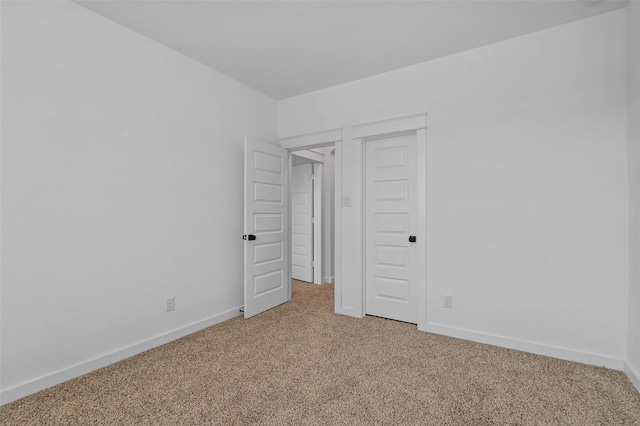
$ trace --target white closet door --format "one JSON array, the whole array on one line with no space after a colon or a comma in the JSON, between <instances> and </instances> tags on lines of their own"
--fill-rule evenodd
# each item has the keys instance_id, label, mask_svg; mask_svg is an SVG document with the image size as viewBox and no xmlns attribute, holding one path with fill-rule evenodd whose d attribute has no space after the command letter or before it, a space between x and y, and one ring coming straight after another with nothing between
<instances>
[{"instance_id":1,"label":"white closet door","mask_svg":"<svg viewBox=\"0 0 640 426\"><path fill-rule=\"evenodd\" d=\"M418 323L418 284L419 268L417 268L418 254L417 245L409 240L416 235L418 229L417 170L416 133L365 142L365 173L366 199L365 203L366 273L366 313L412 323Z\"/></svg>"}]
</instances>

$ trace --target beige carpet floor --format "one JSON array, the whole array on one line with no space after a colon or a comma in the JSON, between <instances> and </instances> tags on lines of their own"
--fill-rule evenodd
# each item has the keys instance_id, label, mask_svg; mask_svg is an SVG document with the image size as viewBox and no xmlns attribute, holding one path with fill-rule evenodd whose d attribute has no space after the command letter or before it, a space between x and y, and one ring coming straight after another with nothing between
<instances>
[{"instance_id":1,"label":"beige carpet floor","mask_svg":"<svg viewBox=\"0 0 640 426\"><path fill-rule=\"evenodd\" d=\"M81 377L32 395L0 408L0 425L50 424L55 425L128 425L287 424L355 424L494 425L640 425L640 395L622 372L549 358L417 331L412 325L374 317L356 319L333 314L333 285L316 286L295 282L293 301L248 320L238 317Z\"/></svg>"}]
</instances>

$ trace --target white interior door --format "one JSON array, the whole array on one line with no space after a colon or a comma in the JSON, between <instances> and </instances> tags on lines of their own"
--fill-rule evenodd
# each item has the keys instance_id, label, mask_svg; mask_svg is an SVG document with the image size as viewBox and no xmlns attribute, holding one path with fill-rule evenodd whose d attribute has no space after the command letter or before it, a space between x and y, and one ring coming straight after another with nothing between
<instances>
[{"instance_id":1,"label":"white interior door","mask_svg":"<svg viewBox=\"0 0 640 426\"><path fill-rule=\"evenodd\" d=\"M245 198L244 221L244 316L247 318L272 308L287 301L289 296L288 287L289 276L288 265L288 151L282 148L251 139L245 139Z\"/></svg>"},{"instance_id":2,"label":"white interior door","mask_svg":"<svg viewBox=\"0 0 640 426\"><path fill-rule=\"evenodd\" d=\"M312 222L313 216L313 165L310 163L292 167L291 186L292 184L291 196L292 226L291 230L292 234L292 278L308 282L313 282L313 226Z\"/></svg>"},{"instance_id":3,"label":"white interior door","mask_svg":"<svg viewBox=\"0 0 640 426\"><path fill-rule=\"evenodd\" d=\"M366 313L416 324L418 320L418 305L417 282L419 275L417 245L409 239L416 235L418 227L417 170L416 133L374 140L365 142L365 179L366 193L365 209L366 303Z\"/></svg>"},{"instance_id":4,"label":"white interior door","mask_svg":"<svg viewBox=\"0 0 640 426\"><path fill-rule=\"evenodd\" d=\"M324 220L323 213L323 193L324 165L320 163L314 163L313 196L313 266L313 282L316 284L322 284L323 282L323 238L323 224Z\"/></svg>"}]
</instances>

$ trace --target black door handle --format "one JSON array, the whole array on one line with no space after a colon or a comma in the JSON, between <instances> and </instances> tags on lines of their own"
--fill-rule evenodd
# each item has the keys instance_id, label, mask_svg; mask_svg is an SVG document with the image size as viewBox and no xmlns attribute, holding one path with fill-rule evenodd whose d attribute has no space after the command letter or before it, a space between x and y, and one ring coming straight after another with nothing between
<instances>
[{"instance_id":1,"label":"black door handle","mask_svg":"<svg viewBox=\"0 0 640 426\"><path fill-rule=\"evenodd\" d=\"M416 236L409 236L409 242L414 243L416 242Z\"/></svg>"},{"instance_id":2,"label":"black door handle","mask_svg":"<svg viewBox=\"0 0 640 426\"><path fill-rule=\"evenodd\" d=\"M256 240L256 236L252 234L246 234L242 236L243 240L250 240L248 241Z\"/></svg>"}]
</instances>

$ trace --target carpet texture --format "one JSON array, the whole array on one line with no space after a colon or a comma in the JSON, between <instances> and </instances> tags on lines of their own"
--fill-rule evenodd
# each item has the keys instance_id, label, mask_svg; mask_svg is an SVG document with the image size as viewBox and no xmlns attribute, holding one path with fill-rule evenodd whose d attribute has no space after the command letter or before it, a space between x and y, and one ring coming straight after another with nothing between
<instances>
[{"instance_id":1,"label":"carpet texture","mask_svg":"<svg viewBox=\"0 0 640 426\"><path fill-rule=\"evenodd\" d=\"M640 425L640 395L622 372L421 332L414 325L373 317L357 319L333 314L333 285L318 286L294 282L292 301L248 320L238 317L86 375L19 400L0 408L1 425L117 425L296 424L354 424L497 425Z\"/></svg>"}]
</instances>

